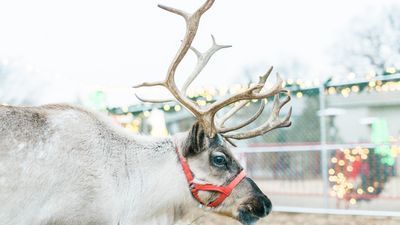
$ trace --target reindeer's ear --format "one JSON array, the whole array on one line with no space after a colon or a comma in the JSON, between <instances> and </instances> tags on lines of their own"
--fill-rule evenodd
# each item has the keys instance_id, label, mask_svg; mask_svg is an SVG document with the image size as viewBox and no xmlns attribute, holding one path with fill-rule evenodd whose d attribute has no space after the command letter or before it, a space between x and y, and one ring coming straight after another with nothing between
<instances>
[{"instance_id":1,"label":"reindeer's ear","mask_svg":"<svg viewBox=\"0 0 400 225\"><path fill-rule=\"evenodd\" d=\"M192 127L185 142L185 147L183 151L183 154L185 157L192 156L196 155L202 152L205 148L205 146L207 142L207 137L201 125L197 122L192 126Z\"/></svg>"}]
</instances>

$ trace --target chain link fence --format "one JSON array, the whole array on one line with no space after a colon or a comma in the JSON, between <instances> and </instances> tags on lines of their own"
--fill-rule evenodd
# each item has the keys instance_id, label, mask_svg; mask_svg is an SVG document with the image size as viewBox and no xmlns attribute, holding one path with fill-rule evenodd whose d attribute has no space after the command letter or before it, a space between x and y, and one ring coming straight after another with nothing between
<instances>
[{"instance_id":1,"label":"chain link fence","mask_svg":"<svg viewBox=\"0 0 400 225\"><path fill-rule=\"evenodd\" d=\"M241 162L263 190L272 200L276 210L305 212L306 211L317 212L321 210L333 213L400 216L400 119L400 73L342 81L329 80L322 84L310 85L306 82L285 80L285 84L292 98L290 104L293 108L291 127L274 130L265 135L238 142L236 151ZM163 112L166 126L163 130L172 133L188 130L195 119L176 104L168 104L150 105L144 104L126 108L110 109L115 114L125 114L129 112L133 115L133 122L128 124L136 132L149 133L153 132L151 115L155 108ZM227 122L228 127L250 118L260 106L260 101L252 101ZM212 102L218 95L209 95L217 91L200 90L193 94L195 101L204 104ZM268 106L264 114L245 129L251 129L262 125L269 117ZM289 105L282 108L281 118L289 112ZM273 99L267 99L268 104ZM228 109L219 114L225 114Z\"/></svg>"},{"instance_id":2,"label":"chain link fence","mask_svg":"<svg viewBox=\"0 0 400 225\"><path fill-rule=\"evenodd\" d=\"M373 81L377 83L351 83L336 85L327 85L321 88L293 91L293 97L292 103L294 111L292 118L293 124L290 128L276 130L239 149L240 157L248 172L271 198L276 208L285 211L308 211L329 210L335 212L373 215L371 214L400 216L400 141L400 121L398 117L400 110L400 95L399 88L400 82L396 81Z\"/></svg>"}]
</instances>

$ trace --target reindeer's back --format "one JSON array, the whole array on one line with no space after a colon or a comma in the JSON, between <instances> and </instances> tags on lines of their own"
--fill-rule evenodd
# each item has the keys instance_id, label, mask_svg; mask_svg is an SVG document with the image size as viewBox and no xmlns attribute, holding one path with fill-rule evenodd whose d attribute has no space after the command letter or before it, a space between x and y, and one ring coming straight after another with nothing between
<instances>
[{"instance_id":1,"label":"reindeer's back","mask_svg":"<svg viewBox=\"0 0 400 225\"><path fill-rule=\"evenodd\" d=\"M62 135L65 131L69 132L71 131L78 135L82 129L79 127L79 123L83 127L90 124L88 115L90 113L75 107L67 105L45 105L47 106L35 107L26 107L0 106L0 154L4 154L9 151L13 151L17 149L27 148L31 149L52 143L54 144L57 140L52 139ZM67 136L73 138L72 134Z\"/></svg>"},{"instance_id":2,"label":"reindeer's back","mask_svg":"<svg viewBox=\"0 0 400 225\"><path fill-rule=\"evenodd\" d=\"M81 216L80 221L91 215L90 211L101 210L91 205L96 203L96 199L101 198L101 180L106 177L102 168L104 168L104 145L101 136L112 134L106 127L103 122L97 119L95 115L82 109L66 105L48 105L40 107L22 107L0 106L0 203L0 224L36 224L30 220L31 216L43 219L50 215L56 215L62 211L62 216ZM97 220L94 218L87 218L88 221ZM25 219L19 215L26 215ZM13 220L18 218L18 222Z\"/></svg>"},{"instance_id":3,"label":"reindeer's back","mask_svg":"<svg viewBox=\"0 0 400 225\"><path fill-rule=\"evenodd\" d=\"M48 126L47 115L46 111L38 107L22 107L4 106L0 106L0 154L10 150L18 148L22 144L36 144L40 140L44 141L46 137L46 132L48 132Z\"/></svg>"}]
</instances>

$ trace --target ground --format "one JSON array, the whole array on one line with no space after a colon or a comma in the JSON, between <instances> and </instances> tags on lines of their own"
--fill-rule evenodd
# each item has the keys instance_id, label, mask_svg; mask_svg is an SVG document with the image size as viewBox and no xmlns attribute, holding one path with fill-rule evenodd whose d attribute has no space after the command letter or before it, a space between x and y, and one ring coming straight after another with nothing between
<instances>
[{"instance_id":1,"label":"ground","mask_svg":"<svg viewBox=\"0 0 400 225\"><path fill-rule=\"evenodd\" d=\"M381 217L359 216L344 216L334 215L312 214L286 213L272 212L272 214L257 223L257 225L400 225L400 217ZM233 220L224 217L212 215L204 215L191 223L191 225L241 225Z\"/></svg>"}]
</instances>

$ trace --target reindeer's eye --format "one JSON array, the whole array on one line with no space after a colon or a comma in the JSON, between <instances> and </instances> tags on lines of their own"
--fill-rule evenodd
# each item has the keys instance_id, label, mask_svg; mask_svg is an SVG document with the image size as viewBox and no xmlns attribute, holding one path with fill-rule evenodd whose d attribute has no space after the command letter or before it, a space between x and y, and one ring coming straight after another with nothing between
<instances>
[{"instance_id":1,"label":"reindeer's eye","mask_svg":"<svg viewBox=\"0 0 400 225\"><path fill-rule=\"evenodd\" d=\"M212 157L212 162L215 166L220 167L224 167L226 164L226 160L225 156L221 155L217 155Z\"/></svg>"}]
</instances>

